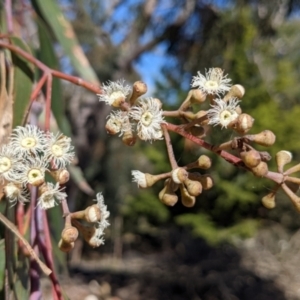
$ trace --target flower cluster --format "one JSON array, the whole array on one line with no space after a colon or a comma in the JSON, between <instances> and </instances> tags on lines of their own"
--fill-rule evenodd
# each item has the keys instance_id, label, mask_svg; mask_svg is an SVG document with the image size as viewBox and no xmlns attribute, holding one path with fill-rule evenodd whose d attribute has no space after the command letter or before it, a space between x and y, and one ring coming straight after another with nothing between
<instances>
[{"instance_id":1,"label":"flower cluster","mask_svg":"<svg viewBox=\"0 0 300 300\"><path fill-rule=\"evenodd\" d=\"M74 158L73 146L71 144L71 139L61 134L54 135L53 133L43 131L36 126L30 125L24 127L20 126L14 129L11 135L9 143L0 147L0 180L4 187L4 193L7 199L14 205L18 201L23 203L29 200L29 194L28 185L30 185L38 187L38 196L37 205L43 209L48 209L53 207L67 196L59 186L68 181L69 175L66 167ZM45 181L45 175L47 172L55 178L56 184Z\"/></svg>"},{"instance_id":2,"label":"flower cluster","mask_svg":"<svg viewBox=\"0 0 300 300\"><path fill-rule=\"evenodd\" d=\"M157 99L149 97L147 98L139 98L148 91L145 84L141 82L136 82L132 88L124 83L124 81L119 81L117 82L110 82L106 85L103 86L103 93L99 95L99 100L118 109L117 110L113 110L108 117L106 128L107 132L111 134L118 134L123 137L123 142L128 145L134 145L136 137L135 134L142 140L147 141L159 140L163 138L161 126L164 122L163 113L161 109L161 102Z\"/></svg>"}]
</instances>

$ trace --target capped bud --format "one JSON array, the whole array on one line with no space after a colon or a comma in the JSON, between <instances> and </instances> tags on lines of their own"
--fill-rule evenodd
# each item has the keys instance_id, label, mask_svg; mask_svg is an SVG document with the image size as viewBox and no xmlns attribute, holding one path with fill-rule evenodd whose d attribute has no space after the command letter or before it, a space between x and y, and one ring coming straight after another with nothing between
<instances>
[{"instance_id":1,"label":"capped bud","mask_svg":"<svg viewBox=\"0 0 300 300\"><path fill-rule=\"evenodd\" d=\"M256 167L261 161L261 157L258 151L251 149L253 150L245 151L240 152L240 156L242 160L245 164L247 167L252 168Z\"/></svg>"},{"instance_id":2,"label":"capped bud","mask_svg":"<svg viewBox=\"0 0 300 300\"><path fill-rule=\"evenodd\" d=\"M268 147L268 146L272 146L275 142L276 138L275 134L271 131L269 130L265 130L260 133L253 135L247 135L246 138L253 142L254 142L260 145Z\"/></svg>"},{"instance_id":3,"label":"capped bud","mask_svg":"<svg viewBox=\"0 0 300 300\"><path fill-rule=\"evenodd\" d=\"M252 172L255 176L260 177L264 177L268 172L268 166L266 162L261 161L256 167L252 168L251 169Z\"/></svg>"},{"instance_id":4,"label":"capped bud","mask_svg":"<svg viewBox=\"0 0 300 300\"><path fill-rule=\"evenodd\" d=\"M291 162L292 158L292 153L288 151L282 150L283 151L279 151L276 155L276 161L278 169L278 172L283 173L283 169L285 165Z\"/></svg>"},{"instance_id":5,"label":"capped bud","mask_svg":"<svg viewBox=\"0 0 300 300\"><path fill-rule=\"evenodd\" d=\"M178 197L174 192L172 193L165 193L162 198L161 200L165 205L170 206L174 206L178 201Z\"/></svg>"},{"instance_id":6,"label":"capped bud","mask_svg":"<svg viewBox=\"0 0 300 300\"><path fill-rule=\"evenodd\" d=\"M203 175L197 172L193 172L195 173L189 173L189 179L199 181L201 183L203 190L207 190L213 187L213 180L211 176L207 174Z\"/></svg>"},{"instance_id":7,"label":"capped bud","mask_svg":"<svg viewBox=\"0 0 300 300\"><path fill-rule=\"evenodd\" d=\"M136 81L133 85L132 94L130 98L130 104L133 105L138 97L139 97L147 92L147 86L144 82L140 81Z\"/></svg>"},{"instance_id":8,"label":"capped bud","mask_svg":"<svg viewBox=\"0 0 300 300\"><path fill-rule=\"evenodd\" d=\"M268 194L262 198L262 204L268 209L272 209L276 206L275 199L275 194L272 192Z\"/></svg>"},{"instance_id":9,"label":"capped bud","mask_svg":"<svg viewBox=\"0 0 300 300\"><path fill-rule=\"evenodd\" d=\"M61 238L58 244L59 249L64 252L68 252L73 249L75 244L73 243L75 242L69 243L67 243L62 240Z\"/></svg>"},{"instance_id":10,"label":"capped bud","mask_svg":"<svg viewBox=\"0 0 300 300\"><path fill-rule=\"evenodd\" d=\"M198 181L191 180L187 178L184 182L184 184L188 192L191 196L197 196L201 194L202 192L202 186L200 182Z\"/></svg>"},{"instance_id":11,"label":"capped bud","mask_svg":"<svg viewBox=\"0 0 300 300\"><path fill-rule=\"evenodd\" d=\"M73 242L75 242L78 237L78 229L75 227L68 225L70 226L66 226L63 230L61 236L63 242L69 244Z\"/></svg>"},{"instance_id":12,"label":"capped bud","mask_svg":"<svg viewBox=\"0 0 300 300\"><path fill-rule=\"evenodd\" d=\"M66 169L56 169L58 170L54 170L50 171L50 174L55 180L57 182L61 185L62 185L68 182L70 177L69 171Z\"/></svg>"},{"instance_id":13,"label":"capped bud","mask_svg":"<svg viewBox=\"0 0 300 300\"><path fill-rule=\"evenodd\" d=\"M180 184L184 182L184 181L188 176L188 172L184 169L179 167L179 168L174 169L171 174L172 178L175 183Z\"/></svg>"},{"instance_id":14,"label":"capped bud","mask_svg":"<svg viewBox=\"0 0 300 300\"><path fill-rule=\"evenodd\" d=\"M237 85L233 85L225 96L223 100L226 101L230 100L231 98L235 98L242 99L245 93L245 90L243 86L239 84L235 84Z\"/></svg>"},{"instance_id":15,"label":"capped bud","mask_svg":"<svg viewBox=\"0 0 300 300\"><path fill-rule=\"evenodd\" d=\"M254 119L249 114L243 113L241 114L240 114L236 120L236 121L233 128L239 133L241 134L245 134L247 132L252 128L254 121Z\"/></svg>"},{"instance_id":16,"label":"capped bud","mask_svg":"<svg viewBox=\"0 0 300 300\"><path fill-rule=\"evenodd\" d=\"M84 210L85 214L85 215L84 219L88 222L91 223L95 223L100 221L101 219L101 211L98 205L96 204L93 205L88 207Z\"/></svg>"},{"instance_id":17,"label":"capped bud","mask_svg":"<svg viewBox=\"0 0 300 300\"><path fill-rule=\"evenodd\" d=\"M206 99L206 94L202 91L199 89L194 89L190 91L191 97L191 102L194 103L203 103Z\"/></svg>"},{"instance_id":18,"label":"capped bud","mask_svg":"<svg viewBox=\"0 0 300 300\"><path fill-rule=\"evenodd\" d=\"M284 191L290 199L292 202L297 211L300 212L300 197L299 197L284 183L283 182L281 186Z\"/></svg>"},{"instance_id":19,"label":"capped bud","mask_svg":"<svg viewBox=\"0 0 300 300\"><path fill-rule=\"evenodd\" d=\"M181 184L180 186L181 196L181 200L182 204L186 207L192 207L194 206L196 201L196 197L189 194L188 190Z\"/></svg>"},{"instance_id":20,"label":"capped bud","mask_svg":"<svg viewBox=\"0 0 300 300\"><path fill-rule=\"evenodd\" d=\"M201 110L197 112L195 116L195 119L199 119L202 118L202 120L199 124L203 125L207 125L209 121L209 118L207 116L207 111L203 110Z\"/></svg>"},{"instance_id":21,"label":"capped bud","mask_svg":"<svg viewBox=\"0 0 300 300\"><path fill-rule=\"evenodd\" d=\"M202 169L208 169L210 168L212 163L210 158L209 157L205 155L201 155L198 159L198 167Z\"/></svg>"},{"instance_id":22,"label":"capped bud","mask_svg":"<svg viewBox=\"0 0 300 300\"><path fill-rule=\"evenodd\" d=\"M124 132L124 135L122 137L122 141L125 145L130 146L131 146L135 145L136 141L136 138L133 134L131 130Z\"/></svg>"},{"instance_id":23,"label":"capped bud","mask_svg":"<svg viewBox=\"0 0 300 300\"><path fill-rule=\"evenodd\" d=\"M161 190L159 194L159 198L164 204L169 206L173 206L177 203L178 199L178 197L175 193L175 192L178 187L179 186L172 181L173 180L167 179L165 183L165 187Z\"/></svg>"}]
</instances>

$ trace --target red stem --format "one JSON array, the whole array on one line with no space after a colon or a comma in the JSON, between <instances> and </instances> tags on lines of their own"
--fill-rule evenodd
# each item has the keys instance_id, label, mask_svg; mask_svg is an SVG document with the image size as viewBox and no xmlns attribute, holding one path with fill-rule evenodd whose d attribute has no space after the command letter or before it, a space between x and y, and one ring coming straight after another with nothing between
<instances>
[{"instance_id":1,"label":"red stem","mask_svg":"<svg viewBox=\"0 0 300 300\"><path fill-rule=\"evenodd\" d=\"M12 10L12 5L11 0L5 0L5 13L7 21L7 30L9 34L12 34L13 32L13 27Z\"/></svg>"},{"instance_id":2,"label":"red stem","mask_svg":"<svg viewBox=\"0 0 300 300\"><path fill-rule=\"evenodd\" d=\"M32 63L37 67L43 71L45 73L49 74L49 73L56 77L63 79L75 84L83 87L99 95L102 91L100 87L86 81L78 77L72 76L61 72L50 68L40 61L27 52L18 47L11 44L0 42L0 47L6 48L19 55L26 59L28 61Z\"/></svg>"}]
</instances>

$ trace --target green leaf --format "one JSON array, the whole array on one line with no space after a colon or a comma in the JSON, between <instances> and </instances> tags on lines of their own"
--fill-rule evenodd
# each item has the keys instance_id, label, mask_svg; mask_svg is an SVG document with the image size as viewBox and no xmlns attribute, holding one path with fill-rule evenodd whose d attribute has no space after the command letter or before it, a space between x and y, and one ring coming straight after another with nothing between
<instances>
[{"instance_id":1,"label":"green leaf","mask_svg":"<svg viewBox=\"0 0 300 300\"><path fill-rule=\"evenodd\" d=\"M92 83L99 85L99 82L95 72L91 66L78 42L77 38L71 25L69 21L65 18L56 2L52 0L32 0L32 4L36 9L37 13L44 19L51 29L64 50L66 55L68 55L74 67L80 76L86 80Z\"/></svg>"},{"instance_id":2,"label":"green leaf","mask_svg":"<svg viewBox=\"0 0 300 300\"><path fill-rule=\"evenodd\" d=\"M59 79L55 77L53 77L52 85L52 89L51 108L54 116L56 120L58 126L63 133L68 136L71 136L71 128L69 123L65 115L64 101L63 96L62 90L61 83ZM37 17L38 32L40 44L40 50L39 48L38 58L44 63L48 66L53 69L59 69L59 63L54 51L50 33L46 25L43 20Z\"/></svg>"},{"instance_id":3,"label":"green leaf","mask_svg":"<svg viewBox=\"0 0 300 300\"><path fill-rule=\"evenodd\" d=\"M33 84L34 76L34 66L29 62L25 60L21 57L12 52L12 59L14 66L14 94L13 117L13 127L23 124L25 120L26 112L30 103L30 98ZM31 53L30 49L26 43L17 37L11 37L10 39L12 44L19 47L29 53Z\"/></svg>"}]
</instances>

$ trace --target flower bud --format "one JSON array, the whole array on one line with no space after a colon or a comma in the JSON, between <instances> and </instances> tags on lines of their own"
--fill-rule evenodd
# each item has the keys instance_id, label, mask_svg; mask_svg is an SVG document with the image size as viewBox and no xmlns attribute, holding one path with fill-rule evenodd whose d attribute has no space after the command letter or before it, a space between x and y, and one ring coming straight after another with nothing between
<instances>
[{"instance_id":1,"label":"flower bud","mask_svg":"<svg viewBox=\"0 0 300 300\"><path fill-rule=\"evenodd\" d=\"M272 131L268 130L265 130L260 133L253 135L246 136L249 140L263 146L267 146L265 147L271 146L275 143L276 137Z\"/></svg>"},{"instance_id":2,"label":"flower bud","mask_svg":"<svg viewBox=\"0 0 300 300\"><path fill-rule=\"evenodd\" d=\"M58 170L54 170L50 171L50 174L55 180L57 182L61 185L62 185L69 181L70 175L68 170L66 169L56 169Z\"/></svg>"},{"instance_id":3,"label":"flower bud","mask_svg":"<svg viewBox=\"0 0 300 300\"><path fill-rule=\"evenodd\" d=\"M199 181L201 183L203 190L207 190L213 187L213 180L210 175L204 174L206 175L201 175L200 173L196 172L192 173L189 173L189 179Z\"/></svg>"},{"instance_id":4,"label":"flower bud","mask_svg":"<svg viewBox=\"0 0 300 300\"><path fill-rule=\"evenodd\" d=\"M58 244L59 249L64 252L68 252L73 249L75 244L73 243L75 242L69 243L67 243L62 240L61 238Z\"/></svg>"},{"instance_id":5,"label":"flower bud","mask_svg":"<svg viewBox=\"0 0 300 300\"><path fill-rule=\"evenodd\" d=\"M248 168L253 168L257 166L261 161L261 157L258 151L257 151L253 149L252 150L246 151L242 151L240 154L240 156L242 160Z\"/></svg>"},{"instance_id":6,"label":"flower bud","mask_svg":"<svg viewBox=\"0 0 300 300\"><path fill-rule=\"evenodd\" d=\"M206 99L206 94L204 93L199 89L194 89L190 91L191 95L191 102L194 103L203 103Z\"/></svg>"},{"instance_id":7,"label":"flower bud","mask_svg":"<svg viewBox=\"0 0 300 300\"><path fill-rule=\"evenodd\" d=\"M260 177L264 177L268 172L268 167L267 163L266 163L262 161L255 167L250 169L255 176Z\"/></svg>"},{"instance_id":8,"label":"flower bud","mask_svg":"<svg viewBox=\"0 0 300 300\"><path fill-rule=\"evenodd\" d=\"M186 188L185 188L182 183L180 186L181 196L181 200L182 204L186 207L193 207L195 204L196 199L195 196L190 195Z\"/></svg>"},{"instance_id":9,"label":"flower bud","mask_svg":"<svg viewBox=\"0 0 300 300\"><path fill-rule=\"evenodd\" d=\"M172 178L175 183L180 184L184 182L184 181L188 176L188 172L184 169L179 167L179 168L174 169L171 174Z\"/></svg>"},{"instance_id":10,"label":"flower bud","mask_svg":"<svg viewBox=\"0 0 300 300\"><path fill-rule=\"evenodd\" d=\"M254 120L249 114L243 113L239 115L234 125L234 130L235 130L240 134L244 134L249 131L252 127L254 122Z\"/></svg>"},{"instance_id":11,"label":"flower bud","mask_svg":"<svg viewBox=\"0 0 300 300\"><path fill-rule=\"evenodd\" d=\"M243 86L238 84L234 85L233 85L225 96L223 100L226 102L227 101L231 99L231 98L235 98L242 99L245 93L245 90Z\"/></svg>"},{"instance_id":12,"label":"flower bud","mask_svg":"<svg viewBox=\"0 0 300 300\"><path fill-rule=\"evenodd\" d=\"M65 243L69 244L75 242L78 237L78 229L75 227L69 225L64 228L61 234L62 241Z\"/></svg>"},{"instance_id":13,"label":"flower bud","mask_svg":"<svg viewBox=\"0 0 300 300\"><path fill-rule=\"evenodd\" d=\"M262 204L268 209L272 209L276 206L275 199L275 194L272 192L268 194L262 198Z\"/></svg>"},{"instance_id":14,"label":"flower bud","mask_svg":"<svg viewBox=\"0 0 300 300\"><path fill-rule=\"evenodd\" d=\"M205 155L201 155L198 159L198 167L202 169L206 169L205 170L210 168L212 163L210 158L209 157Z\"/></svg>"},{"instance_id":15,"label":"flower bud","mask_svg":"<svg viewBox=\"0 0 300 300\"><path fill-rule=\"evenodd\" d=\"M45 181L44 174L38 169L33 168L27 173L28 183L29 183L34 186L38 187L42 185Z\"/></svg>"},{"instance_id":16,"label":"flower bud","mask_svg":"<svg viewBox=\"0 0 300 300\"><path fill-rule=\"evenodd\" d=\"M95 223L100 221L101 217L101 211L98 205L96 204L93 205L88 207L83 211L85 212L85 216L84 218L87 222L91 223Z\"/></svg>"},{"instance_id":17,"label":"flower bud","mask_svg":"<svg viewBox=\"0 0 300 300\"><path fill-rule=\"evenodd\" d=\"M188 192L191 196L197 196L201 194L202 192L202 186L200 182L198 181L191 180L187 178L186 180L185 178L184 184Z\"/></svg>"},{"instance_id":18,"label":"flower bud","mask_svg":"<svg viewBox=\"0 0 300 300\"><path fill-rule=\"evenodd\" d=\"M136 81L133 85L132 94L130 98L130 104L133 105L138 97L139 97L147 92L147 86L144 82L140 81Z\"/></svg>"},{"instance_id":19,"label":"flower bud","mask_svg":"<svg viewBox=\"0 0 300 300\"><path fill-rule=\"evenodd\" d=\"M169 206L173 206L177 203L178 199L178 197L175 193L175 192L178 187L178 185L174 183L171 179L167 179L165 182L165 187L161 190L159 194L159 198L164 204Z\"/></svg>"},{"instance_id":20,"label":"flower bud","mask_svg":"<svg viewBox=\"0 0 300 300\"><path fill-rule=\"evenodd\" d=\"M133 134L131 130L127 131L126 131L122 137L122 141L125 145L130 146L131 146L135 145L136 141L136 137Z\"/></svg>"},{"instance_id":21,"label":"flower bud","mask_svg":"<svg viewBox=\"0 0 300 300\"><path fill-rule=\"evenodd\" d=\"M292 159L292 155L291 152L283 150L281 151L279 151L276 155L276 160L278 171L278 172L283 173L283 169L286 164L290 163Z\"/></svg>"},{"instance_id":22,"label":"flower bud","mask_svg":"<svg viewBox=\"0 0 300 300\"><path fill-rule=\"evenodd\" d=\"M209 121L209 118L207 116L207 111L203 110L201 110L197 112L195 116L195 119L203 118L203 120L199 123L202 125L207 125Z\"/></svg>"}]
</instances>

